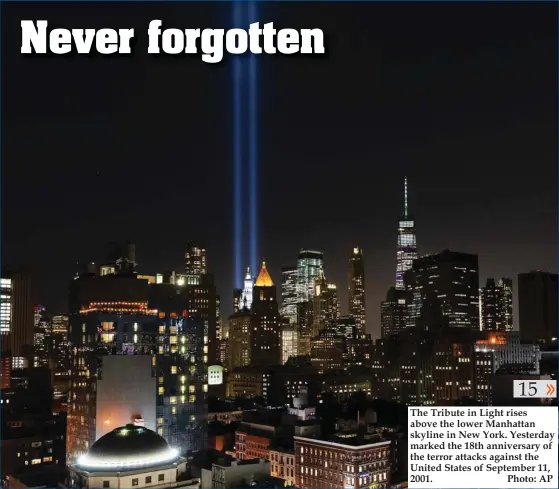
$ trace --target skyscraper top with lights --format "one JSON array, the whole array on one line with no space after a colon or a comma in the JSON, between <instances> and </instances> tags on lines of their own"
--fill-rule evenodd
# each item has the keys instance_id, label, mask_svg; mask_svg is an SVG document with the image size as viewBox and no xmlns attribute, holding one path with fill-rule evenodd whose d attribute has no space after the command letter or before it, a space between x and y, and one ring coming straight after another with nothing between
<instances>
[{"instance_id":1,"label":"skyscraper top with lights","mask_svg":"<svg viewBox=\"0 0 559 489\"><path fill-rule=\"evenodd\" d=\"M404 273L412 267L413 260L417 258L417 247L415 221L408 211L408 190L407 177L405 177L404 186L404 210L399 220L398 230L397 251L396 288L403 291L404 287Z\"/></svg>"}]
</instances>

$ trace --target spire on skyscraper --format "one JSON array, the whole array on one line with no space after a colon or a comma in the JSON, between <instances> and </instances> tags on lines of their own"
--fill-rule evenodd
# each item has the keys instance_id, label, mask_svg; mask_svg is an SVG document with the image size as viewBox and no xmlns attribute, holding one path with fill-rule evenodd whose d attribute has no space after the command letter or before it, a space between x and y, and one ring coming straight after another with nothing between
<instances>
[{"instance_id":1,"label":"spire on skyscraper","mask_svg":"<svg viewBox=\"0 0 559 489\"><path fill-rule=\"evenodd\" d=\"M407 182L407 176L405 177L404 194L404 217L406 217L407 219L408 213L408 201Z\"/></svg>"}]
</instances>

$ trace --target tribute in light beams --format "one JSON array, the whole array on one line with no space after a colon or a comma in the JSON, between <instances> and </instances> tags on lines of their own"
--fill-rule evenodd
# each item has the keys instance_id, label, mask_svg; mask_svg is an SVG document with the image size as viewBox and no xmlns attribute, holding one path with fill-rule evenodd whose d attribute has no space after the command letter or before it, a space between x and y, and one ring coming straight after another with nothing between
<instances>
[{"instance_id":1,"label":"tribute in light beams","mask_svg":"<svg viewBox=\"0 0 559 489\"><path fill-rule=\"evenodd\" d=\"M234 205L234 283L237 288L242 288L245 268L248 264L253 272L258 269L260 259L258 248L259 241L258 210L258 98L257 76L258 72L256 55L250 54L246 56L233 56L232 61L233 93L233 135L234 187L233 191ZM247 29L250 23L257 22L257 2L234 2L232 6L233 10L233 27Z\"/></svg>"}]
</instances>

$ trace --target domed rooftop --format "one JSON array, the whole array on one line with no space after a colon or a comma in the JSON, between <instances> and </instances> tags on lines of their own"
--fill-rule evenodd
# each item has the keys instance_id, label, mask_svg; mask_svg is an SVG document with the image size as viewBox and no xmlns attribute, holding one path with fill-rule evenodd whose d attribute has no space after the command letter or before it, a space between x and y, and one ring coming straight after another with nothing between
<instances>
[{"instance_id":1,"label":"domed rooftop","mask_svg":"<svg viewBox=\"0 0 559 489\"><path fill-rule=\"evenodd\" d=\"M130 424L111 431L100 438L92 445L87 454L79 459L77 465L81 468L89 470L103 470L107 471L116 470L136 470L142 467L148 467L167 464L176 461L179 457L177 450L172 449L160 435L146 428Z\"/></svg>"}]
</instances>

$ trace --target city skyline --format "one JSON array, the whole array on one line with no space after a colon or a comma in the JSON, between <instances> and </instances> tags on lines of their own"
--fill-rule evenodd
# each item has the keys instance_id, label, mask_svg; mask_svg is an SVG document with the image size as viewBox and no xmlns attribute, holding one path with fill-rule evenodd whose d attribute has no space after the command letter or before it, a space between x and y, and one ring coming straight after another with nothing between
<instances>
[{"instance_id":1,"label":"city skyline","mask_svg":"<svg viewBox=\"0 0 559 489\"><path fill-rule=\"evenodd\" d=\"M395 277L398 218L404 209L403 178L408 177L410 211L416 221L418 256L449 249L479 255L480 285L489 277L511 277L535 269L557 273L556 92L552 70L557 57L556 30L551 5L506 5L511 22L502 26L503 6L450 5L406 5L417 14L402 20L395 5L359 5L357 15L341 5L335 5L338 30L327 18L321 26L326 32L362 32L354 38L336 35L326 59L262 58L260 77L261 107L259 205L261 258L265 258L275 284L281 284L281 267L295 264L300 248L323 251L327 279L337 286L342 312L347 312L347 255L355 245L364 249L368 332L380 337L380 305ZM76 272L75 262L101 259L106 242L129 239L137 245L140 272L182 271L187 242L194 241L207 249L209 271L215 274L224 317L232 310L232 199L229 65L208 68L191 59L155 61L138 55L115 67L104 59L73 60L79 84L55 85L73 74L65 60L22 58L9 50L4 61L13 74L5 83L4 130L4 176L3 263L28 266L34 273L34 299L55 312L66 310L67 285ZM162 15L192 16L191 24L225 16L219 5L159 7ZM312 9L299 5L283 9L262 4L263 14L283 23L306 23L313 18ZM78 25L88 12L86 5L64 13L52 6L33 6L31 15ZM3 19L8 40L18 35L21 6L10 5ZM446 14L466 18L468 27L445 28L440 21ZM102 6L115 23L129 18L123 7ZM45 77L46 69L58 74L32 90L27 81ZM141 26L151 10L138 5L136 21ZM187 81L200 95L201 103L181 88ZM359 57L369 53L374 61L365 68L359 65ZM109 69L115 78L111 88L102 82ZM374 19L372 36L360 18ZM476 27L476 39L467 38L472 25ZM170 106L189 117L170 114ZM173 238L161 240L161 231ZM209 110L205 100L215 100Z\"/></svg>"}]
</instances>

